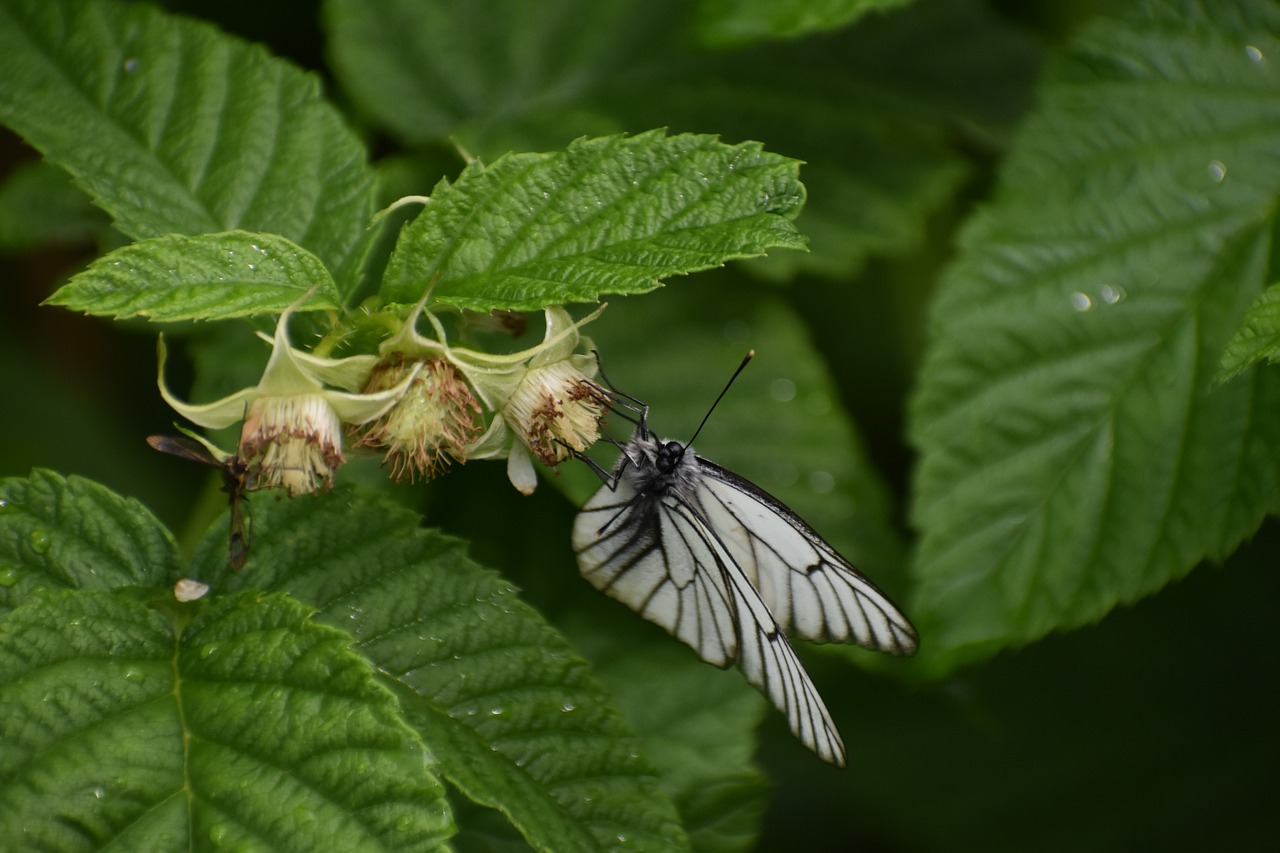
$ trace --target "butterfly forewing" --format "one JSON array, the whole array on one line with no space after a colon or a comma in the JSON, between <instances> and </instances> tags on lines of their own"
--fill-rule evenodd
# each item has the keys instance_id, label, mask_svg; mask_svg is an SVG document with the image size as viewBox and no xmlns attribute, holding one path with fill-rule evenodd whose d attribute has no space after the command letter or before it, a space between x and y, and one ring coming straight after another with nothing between
<instances>
[{"instance_id":1,"label":"butterfly forewing","mask_svg":"<svg viewBox=\"0 0 1280 853\"><path fill-rule=\"evenodd\" d=\"M695 649L704 660L724 668L737 659L737 628L732 597L721 575L698 570L715 562L711 544L682 518L682 509L657 498L640 495L623 479L614 491L604 486L584 507L574 525L573 542L584 577L598 589L620 601Z\"/></svg>"},{"instance_id":2,"label":"butterfly forewing","mask_svg":"<svg viewBox=\"0 0 1280 853\"><path fill-rule=\"evenodd\" d=\"M917 643L914 628L886 596L785 505L742 477L700 457L697 461L704 476L697 496L711 525L718 533L736 562L748 573L772 615L788 634L815 641L855 643L871 649L902 655L914 654Z\"/></svg>"}]
</instances>

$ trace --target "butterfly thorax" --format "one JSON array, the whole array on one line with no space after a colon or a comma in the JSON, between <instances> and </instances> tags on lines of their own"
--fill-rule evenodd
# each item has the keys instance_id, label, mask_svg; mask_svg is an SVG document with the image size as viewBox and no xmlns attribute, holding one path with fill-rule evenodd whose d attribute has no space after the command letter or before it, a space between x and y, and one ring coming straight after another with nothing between
<instances>
[{"instance_id":1,"label":"butterfly thorax","mask_svg":"<svg viewBox=\"0 0 1280 853\"><path fill-rule=\"evenodd\" d=\"M678 441L667 441L637 435L629 442L626 457L631 462L626 473L637 493L654 497L659 497L673 491L688 491L692 489L697 473L696 457L690 448Z\"/></svg>"}]
</instances>

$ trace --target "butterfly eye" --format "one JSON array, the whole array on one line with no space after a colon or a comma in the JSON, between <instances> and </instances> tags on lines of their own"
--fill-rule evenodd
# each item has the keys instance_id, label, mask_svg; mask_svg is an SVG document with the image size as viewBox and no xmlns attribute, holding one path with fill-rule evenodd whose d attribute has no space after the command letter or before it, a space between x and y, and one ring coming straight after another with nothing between
<instances>
[{"instance_id":1,"label":"butterfly eye","mask_svg":"<svg viewBox=\"0 0 1280 853\"><path fill-rule=\"evenodd\" d=\"M684 456L685 446L676 441L668 441L663 443L660 449L656 463L659 470L664 473L669 473L677 467Z\"/></svg>"}]
</instances>

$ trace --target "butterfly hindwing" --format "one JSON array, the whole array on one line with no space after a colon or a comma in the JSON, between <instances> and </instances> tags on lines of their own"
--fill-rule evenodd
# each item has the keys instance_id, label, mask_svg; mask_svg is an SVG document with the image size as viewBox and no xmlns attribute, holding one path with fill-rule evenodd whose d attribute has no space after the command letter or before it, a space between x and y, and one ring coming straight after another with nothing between
<instances>
[{"instance_id":1,"label":"butterfly hindwing","mask_svg":"<svg viewBox=\"0 0 1280 853\"><path fill-rule=\"evenodd\" d=\"M748 681L764 693L785 716L794 735L825 761L843 767L845 759L844 746L829 712L783 631L752 583L714 531L700 521L695 522L714 543L715 568L724 574L732 590L740 627L738 664Z\"/></svg>"}]
</instances>

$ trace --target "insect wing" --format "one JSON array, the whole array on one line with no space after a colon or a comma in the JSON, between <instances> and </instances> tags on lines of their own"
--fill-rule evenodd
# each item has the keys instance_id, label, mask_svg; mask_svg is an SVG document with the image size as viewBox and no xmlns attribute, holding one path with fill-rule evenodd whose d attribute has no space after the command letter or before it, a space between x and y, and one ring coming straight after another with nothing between
<instances>
[{"instance_id":1,"label":"insect wing","mask_svg":"<svg viewBox=\"0 0 1280 853\"><path fill-rule=\"evenodd\" d=\"M230 456L220 461L210 450L199 442L189 438L180 436L152 435L147 437L148 444L156 450L184 459L219 469L223 477L223 491L229 495L230 515L228 550L229 563L233 570L238 571L244 566L248 556L249 542L244 510L245 492L248 488L247 470L244 462L238 456Z\"/></svg>"},{"instance_id":2,"label":"insect wing","mask_svg":"<svg viewBox=\"0 0 1280 853\"><path fill-rule=\"evenodd\" d=\"M893 602L784 504L737 474L699 457L701 476L697 496L700 509L736 563L749 576L775 620L791 635L818 642L853 642L871 649L902 655L913 654L917 646L917 633Z\"/></svg>"},{"instance_id":3,"label":"insect wing","mask_svg":"<svg viewBox=\"0 0 1280 853\"><path fill-rule=\"evenodd\" d=\"M824 760L842 767L846 754L834 722L786 637L753 584L714 529L704 520L695 498L674 490L661 497L638 494L625 476L618 480L616 491L604 486L589 500L575 522L573 540L582 573L598 589L619 600L693 648L704 660L724 668L736 660L748 681L758 688L785 714L795 736Z\"/></svg>"},{"instance_id":4,"label":"insect wing","mask_svg":"<svg viewBox=\"0 0 1280 853\"><path fill-rule=\"evenodd\" d=\"M614 490L605 485L586 503L575 521L572 538L582 575L599 590L624 603L693 648L707 662L725 668L738 657L736 611L732 595L716 565L715 551L700 530L686 518L687 509L655 497L639 495L626 477L622 477Z\"/></svg>"},{"instance_id":5,"label":"insect wing","mask_svg":"<svg viewBox=\"0 0 1280 853\"><path fill-rule=\"evenodd\" d=\"M148 444L154 449L161 452L211 467L223 467L222 463L205 447L196 441L185 437L161 435L152 435L147 437Z\"/></svg>"},{"instance_id":6,"label":"insect wing","mask_svg":"<svg viewBox=\"0 0 1280 853\"><path fill-rule=\"evenodd\" d=\"M826 762L843 767L845 763L845 748L829 712L783 631L746 575L721 543L716 539L716 551L719 565L732 585L741 629L739 665L749 683L760 689L787 718L791 731L801 742ZM715 533L707 529L707 534L715 541Z\"/></svg>"}]
</instances>

